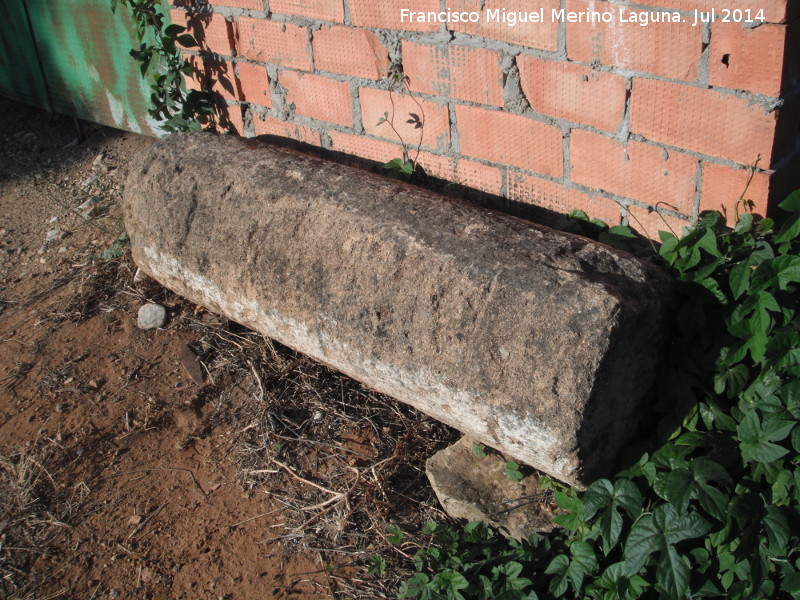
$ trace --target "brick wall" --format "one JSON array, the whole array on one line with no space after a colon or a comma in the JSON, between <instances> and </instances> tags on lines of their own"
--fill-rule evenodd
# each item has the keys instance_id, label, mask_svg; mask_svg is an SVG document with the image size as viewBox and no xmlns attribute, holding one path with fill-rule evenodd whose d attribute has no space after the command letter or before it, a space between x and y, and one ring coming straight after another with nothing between
<instances>
[{"instance_id":1,"label":"brick wall","mask_svg":"<svg viewBox=\"0 0 800 600\"><path fill-rule=\"evenodd\" d=\"M429 174L522 204L531 204L562 213L575 207L613 223L628 223L651 237L668 225L676 230L703 209L720 209L732 216L735 204L750 180L745 197L763 215L800 181L796 176L800 144L800 0L642 0L651 8L597 0L326 0L174 0L172 22L187 25L203 48L191 53L209 85L227 100L234 129L244 136L275 134L380 162L401 156L403 143L419 151L419 162ZM401 21L401 11L477 12L477 22ZM510 24L492 16L542 9L543 21ZM752 23L725 22L726 10L749 11ZM696 10L704 17L714 8L717 19L695 24ZM405 74L407 86L392 84L391 73ZM589 13L608 13L604 21L587 22ZM419 115L425 126L408 123L410 113ZM568 12L585 15L581 22L566 19ZM388 112L393 125L377 123Z\"/></svg>"}]
</instances>

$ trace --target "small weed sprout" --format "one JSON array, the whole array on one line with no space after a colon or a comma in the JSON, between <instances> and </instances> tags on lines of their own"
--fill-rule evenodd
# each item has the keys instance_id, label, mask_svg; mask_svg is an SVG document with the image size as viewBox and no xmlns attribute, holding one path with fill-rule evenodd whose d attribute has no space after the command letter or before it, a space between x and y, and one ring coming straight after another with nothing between
<instances>
[{"instance_id":1,"label":"small weed sprout","mask_svg":"<svg viewBox=\"0 0 800 600\"><path fill-rule=\"evenodd\" d=\"M409 78L400 72L394 72L391 76L390 98L391 108L391 113L387 111L377 123L376 127L387 123L402 144L402 157L393 159L384 164L383 168L392 176L403 179L410 179L417 169L418 159L423 139L425 118L423 106L413 96L409 96L419 108L419 113L408 113L406 123L414 126L414 130L419 130L419 138L416 145L414 159L410 158L411 147L404 139L395 126L396 109L394 101L395 88L400 87L402 91L408 91Z\"/></svg>"}]
</instances>

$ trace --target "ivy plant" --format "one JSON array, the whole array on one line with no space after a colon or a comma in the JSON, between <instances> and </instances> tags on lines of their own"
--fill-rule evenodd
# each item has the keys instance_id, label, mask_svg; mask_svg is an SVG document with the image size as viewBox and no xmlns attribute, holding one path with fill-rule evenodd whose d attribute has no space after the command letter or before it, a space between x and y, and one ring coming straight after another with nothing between
<instances>
[{"instance_id":1,"label":"ivy plant","mask_svg":"<svg viewBox=\"0 0 800 600\"><path fill-rule=\"evenodd\" d=\"M721 598L735 600L800 599L800 255L800 190L779 205L788 215L780 224L745 213L729 228L719 213L707 211L681 235L662 232L658 258L675 279L679 300L664 362L654 387L657 412L653 435L630 448L626 468L611 478L595 481L583 492L556 486L554 498L564 513L555 519L560 527L551 534L517 541L476 522L460 527L433 524L427 527L432 543L415 554L415 573L400 588L400 597L428 599L545 599L564 598L602 600ZM628 232L592 221L582 213L571 218L611 243L631 244Z\"/></svg>"},{"instance_id":2,"label":"ivy plant","mask_svg":"<svg viewBox=\"0 0 800 600\"><path fill-rule=\"evenodd\" d=\"M131 10L139 47L131 50L130 55L139 62L142 77L149 80L151 92L149 114L160 123L165 132L199 131L204 124L212 124L219 110L211 92L200 90L185 90L184 77L193 77L193 65L181 56L180 48L194 48L199 46L194 37L186 32L186 27L174 24L165 26L165 17L161 9L161 0L111 0L111 10L115 12L118 5L122 4Z\"/></svg>"}]
</instances>

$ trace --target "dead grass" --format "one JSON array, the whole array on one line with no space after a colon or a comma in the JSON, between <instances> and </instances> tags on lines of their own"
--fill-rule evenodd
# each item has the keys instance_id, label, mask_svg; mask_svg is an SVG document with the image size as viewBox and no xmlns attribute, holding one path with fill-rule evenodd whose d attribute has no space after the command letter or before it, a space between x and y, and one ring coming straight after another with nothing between
<instances>
[{"instance_id":1,"label":"dead grass","mask_svg":"<svg viewBox=\"0 0 800 600\"><path fill-rule=\"evenodd\" d=\"M31 567L35 562L49 557L59 535L69 528L79 513L80 501L59 479L60 450L55 443L37 440L28 448L6 454L0 454L0 596L14 600L29 600L42 582L31 575Z\"/></svg>"},{"instance_id":2,"label":"dead grass","mask_svg":"<svg viewBox=\"0 0 800 600\"><path fill-rule=\"evenodd\" d=\"M119 310L133 299L166 303L179 315L168 324L197 340L190 346L200 359L206 381L192 403L213 407L199 428L180 444L187 445L223 424L231 430L231 449L239 466L239 484L251 493L268 495L283 506L284 521L264 538L263 544L280 541L285 553L304 551L319 553L329 585L339 599L394 598L399 583L412 574L414 551L428 539L419 533L426 520L447 518L440 510L424 472L424 461L434 452L457 439L458 433L421 413L250 330L185 301L148 279L133 284L134 267L128 254L107 261L88 256L65 277L77 289L68 302L42 319L52 328L65 321L85 321L98 313ZM2 458L2 472L3 534L1 595L27 600L34 587L25 574L34 559L45 556L58 531L79 516L49 472L52 447L43 445L37 452L27 451ZM43 380L43 392L57 390L73 365L65 364ZM385 527L392 524L405 533L399 543L391 544ZM380 575L370 569L377 561L385 565Z\"/></svg>"},{"instance_id":3,"label":"dead grass","mask_svg":"<svg viewBox=\"0 0 800 600\"><path fill-rule=\"evenodd\" d=\"M261 335L207 312L198 317L186 309L181 327L192 331L198 339L195 350L199 353L210 383L206 387L209 398L216 398L216 410L230 420L240 469L240 483L244 489L267 494L284 505L285 521L266 542L280 540L287 550L317 551L327 566L328 579L339 598L394 598L398 583L409 576L414 565L409 560L422 540L419 531L427 520L443 518L424 472L424 461L434 452L458 438L455 431L409 407L372 390ZM236 388L244 392L245 400L234 407L226 406L226 394ZM405 533L399 544L389 544L386 525L396 525ZM375 556L381 556L387 565L381 577L367 573Z\"/></svg>"}]
</instances>

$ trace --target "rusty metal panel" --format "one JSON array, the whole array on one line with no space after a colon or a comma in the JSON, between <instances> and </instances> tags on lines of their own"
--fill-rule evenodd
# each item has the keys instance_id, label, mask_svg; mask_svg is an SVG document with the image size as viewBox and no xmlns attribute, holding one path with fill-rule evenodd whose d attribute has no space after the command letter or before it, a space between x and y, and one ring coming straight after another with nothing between
<instances>
[{"instance_id":1,"label":"rusty metal panel","mask_svg":"<svg viewBox=\"0 0 800 600\"><path fill-rule=\"evenodd\" d=\"M27 12L51 109L56 112L144 134L158 134L158 126L147 113L150 92L138 69L138 64L129 55L129 50L138 44L133 33L133 25L129 10L121 6L112 14L109 0L10 0L21 4ZM0 23L3 34L14 28L15 21L7 19ZM13 64L3 71L13 72ZM4 7L9 0L3 0Z\"/></svg>"},{"instance_id":2,"label":"rusty metal panel","mask_svg":"<svg viewBox=\"0 0 800 600\"><path fill-rule=\"evenodd\" d=\"M51 110L44 77L39 63L38 56L25 5L22 0L1 0L0 5L0 95L25 103Z\"/></svg>"}]
</instances>

